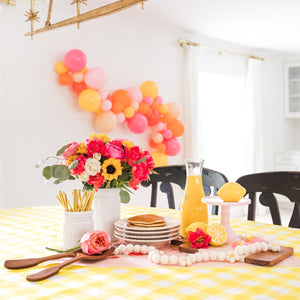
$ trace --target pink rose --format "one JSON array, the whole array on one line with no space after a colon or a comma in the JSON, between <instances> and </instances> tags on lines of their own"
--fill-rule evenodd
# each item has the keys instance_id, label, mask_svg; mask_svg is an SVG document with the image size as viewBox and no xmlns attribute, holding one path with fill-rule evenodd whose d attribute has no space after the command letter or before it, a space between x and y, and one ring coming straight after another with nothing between
<instances>
[{"instance_id":1,"label":"pink rose","mask_svg":"<svg viewBox=\"0 0 300 300\"><path fill-rule=\"evenodd\" d=\"M63 154L62 153L63 157L68 157L73 155L76 154L77 150L79 146L79 143L75 142L73 142L69 144L66 148Z\"/></svg>"},{"instance_id":2,"label":"pink rose","mask_svg":"<svg viewBox=\"0 0 300 300\"><path fill-rule=\"evenodd\" d=\"M110 158L123 159L125 158L125 154L123 149L121 147L111 144L106 144L107 151L108 153L108 157Z\"/></svg>"},{"instance_id":3,"label":"pink rose","mask_svg":"<svg viewBox=\"0 0 300 300\"><path fill-rule=\"evenodd\" d=\"M92 231L85 233L80 242L81 246L82 252L89 255L98 254L99 254L111 247L110 246L110 237L108 233L109 232L101 231Z\"/></svg>"}]
</instances>

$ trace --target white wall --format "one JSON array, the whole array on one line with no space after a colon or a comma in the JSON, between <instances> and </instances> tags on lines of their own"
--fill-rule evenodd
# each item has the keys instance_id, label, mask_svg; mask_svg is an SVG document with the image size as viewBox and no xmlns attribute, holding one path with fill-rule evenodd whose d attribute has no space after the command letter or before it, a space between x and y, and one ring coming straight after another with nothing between
<instances>
[{"instance_id":1,"label":"white wall","mask_svg":"<svg viewBox=\"0 0 300 300\"><path fill-rule=\"evenodd\" d=\"M29 29L29 23L24 23L24 7L4 7L0 16L1 55L2 61L0 72L2 80L1 103L1 178L1 189L4 208L58 204L55 196L59 189L71 190L73 182L58 186L44 183L40 169L35 169L35 162L46 156L54 154L59 147L73 140L82 140L95 130L92 125L92 114L79 109L73 92L57 83L57 77L53 70L54 64L63 59L65 52L77 47L86 53L88 60L87 67L100 66L108 73L108 88L112 90L132 86L139 86L144 80L154 80L160 88L160 94L164 99L164 104L173 101L182 104L182 50L176 42L177 38L186 36L176 29L156 28L154 22L143 24L136 24L131 20L125 22L116 15L83 23L79 31L75 30L75 25L40 34L31 39L23 36ZM273 150L300 146L294 142L296 133L295 125L282 120L283 102L282 63L279 59L266 61L267 68L264 77L266 87L264 92L265 126L266 146L266 168L271 169L270 155ZM148 140L147 135L132 135L123 125L109 135L113 137L128 137L145 148ZM132 199L131 205L148 205L151 200L144 197L144 189L140 189ZM170 159L171 164L183 162L180 155Z\"/></svg>"}]
</instances>

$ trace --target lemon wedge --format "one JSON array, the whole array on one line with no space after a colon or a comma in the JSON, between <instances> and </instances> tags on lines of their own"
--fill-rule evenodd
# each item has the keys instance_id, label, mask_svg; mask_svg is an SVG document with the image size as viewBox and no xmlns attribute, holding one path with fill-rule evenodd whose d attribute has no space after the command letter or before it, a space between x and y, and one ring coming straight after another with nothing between
<instances>
[{"instance_id":1,"label":"lemon wedge","mask_svg":"<svg viewBox=\"0 0 300 300\"><path fill-rule=\"evenodd\" d=\"M185 231L187 235L189 231L191 231L195 232L197 228L198 228L202 229L206 234L206 232L208 225L206 223L200 222L195 222L193 223L188 226L187 226L185 230Z\"/></svg>"},{"instance_id":2,"label":"lemon wedge","mask_svg":"<svg viewBox=\"0 0 300 300\"><path fill-rule=\"evenodd\" d=\"M243 197L246 193L246 189L242 186L239 184L235 182L227 182L218 190L216 194L225 202L237 202L241 199L243 198Z\"/></svg>"}]
</instances>

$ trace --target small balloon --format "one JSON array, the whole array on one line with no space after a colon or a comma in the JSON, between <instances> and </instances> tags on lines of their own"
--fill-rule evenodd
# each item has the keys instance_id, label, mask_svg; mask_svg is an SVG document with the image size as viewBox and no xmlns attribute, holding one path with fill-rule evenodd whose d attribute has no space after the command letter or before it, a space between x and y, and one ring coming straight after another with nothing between
<instances>
[{"instance_id":1,"label":"small balloon","mask_svg":"<svg viewBox=\"0 0 300 300\"><path fill-rule=\"evenodd\" d=\"M157 147L157 143L154 142L153 139L150 139L149 142L150 147L155 149Z\"/></svg>"},{"instance_id":2,"label":"small balloon","mask_svg":"<svg viewBox=\"0 0 300 300\"><path fill-rule=\"evenodd\" d=\"M143 95L139 88L135 87L130 87L125 90L129 93L129 94L131 98L132 101L135 101L139 103L143 100Z\"/></svg>"},{"instance_id":3,"label":"small balloon","mask_svg":"<svg viewBox=\"0 0 300 300\"><path fill-rule=\"evenodd\" d=\"M153 141L157 144L162 142L163 140L163 135L160 133L156 133L153 137Z\"/></svg>"},{"instance_id":4,"label":"small balloon","mask_svg":"<svg viewBox=\"0 0 300 300\"><path fill-rule=\"evenodd\" d=\"M78 99L79 106L84 110L86 111L93 112L97 110L100 105L101 100L97 91L92 89L86 89L80 93Z\"/></svg>"},{"instance_id":5,"label":"small balloon","mask_svg":"<svg viewBox=\"0 0 300 300\"><path fill-rule=\"evenodd\" d=\"M117 122L119 123L123 123L126 119L126 118L123 112L119 112L121 113L116 114Z\"/></svg>"},{"instance_id":6,"label":"small balloon","mask_svg":"<svg viewBox=\"0 0 300 300\"><path fill-rule=\"evenodd\" d=\"M165 130L167 125L164 123L159 121L157 124L152 127L152 130L155 132L161 131Z\"/></svg>"},{"instance_id":7,"label":"small balloon","mask_svg":"<svg viewBox=\"0 0 300 300\"><path fill-rule=\"evenodd\" d=\"M145 132L148 126L148 122L145 116L138 112L132 118L128 119L128 127L131 132L138 134Z\"/></svg>"},{"instance_id":8,"label":"small balloon","mask_svg":"<svg viewBox=\"0 0 300 300\"><path fill-rule=\"evenodd\" d=\"M124 109L124 113L125 117L129 119L130 118L132 118L135 114L135 112L133 108L132 107L128 107Z\"/></svg>"},{"instance_id":9,"label":"small balloon","mask_svg":"<svg viewBox=\"0 0 300 300\"><path fill-rule=\"evenodd\" d=\"M166 146L166 154L170 156L175 156L180 152L181 146L179 142L176 138L172 138L168 140L165 140L164 142Z\"/></svg>"},{"instance_id":10,"label":"small balloon","mask_svg":"<svg viewBox=\"0 0 300 300\"><path fill-rule=\"evenodd\" d=\"M160 105L158 109L161 114L166 114L168 111L168 106L165 104L161 104L163 105Z\"/></svg>"},{"instance_id":11,"label":"small balloon","mask_svg":"<svg viewBox=\"0 0 300 300\"><path fill-rule=\"evenodd\" d=\"M151 106L151 109L154 110L158 110L160 106L160 104L155 100L153 100L153 102Z\"/></svg>"},{"instance_id":12,"label":"small balloon","mask_svg":"<svg viewBox=\"0 0 300 300\"><path fill-rule=\"evenodd\" d=\"M67 68L73 72L81 71L86 65L87 59L85 53L78 49L72 49L66 53L64 58L64 62Z\"/></svg>"},{"instance_id":13,"label":"small balloon","mask_svg":"<svg viewBox=\"0 0 300 300\"><path fill-rule=\"evenodd\" d=\"M104 100L108 98L108 91L104 88L100 90L98 90L98 92L100 96L101 100Z\"/></svg>"},{"instance_id":14,"label":"small balloon","mask_svg":"<svg viewBox=\"0 0 300 300\"><path fill-rule=\"evenodd\" d=\"M82 82L84 78L84 74L83 76L82 72L77 72L73 74L72 77L74 82Z\"/></svg>"},{"instance_id":15,"label":"small balloon","mask_svg":"<svg viewBox=\"0 0 300 300\"><path fill-rule=\"evenodd\" d=\"M109 111L105 111L101 113L96 115L95 118L94 123L95 121L95 126L98 132L105 132L107 133L112 131L115 130L115 129L117 125L117 118L115 114L113 112Z\"/></svg>"},{"instance_id":16,"label":"small balloon","mask_svg":"<svg viewBox=\"0 0 300 300\"><path fill-rule=\"evenodd\" d=\"M72 85L72 89L75 93L79 94L84 90L86 89L86 86L84 82L73 82Z\"/></svg>"},{"instance_id":17,"label":"small balloon","mask_svg":"<svg viewBox=\"0 0 300 300\"><path fill-rule=\"evenodd\" d=\"M163 98L161 96L157 96L154 100L155 101L160 105L163 103Z\"/></svg>"},{"instance_id":18,"label":"small balloon","mask_svg":"<svg viewBox=\"0 0 300 300\"><path fill-rule=\"evenodd\" d=\"M124 108L124 105L120 102L113 102L112 105L112 111L116 114L122 112L123 112Z\"/></svg>"},{"instance_id":19,"label":"small balloon","mask_svg":"<svg viewBox=\"0 0 300 300\"><path fill-rule=\"evenodd\" d=\"M163 134L164 139L168 139L172 138L173 135L171 130L167 129L162 131L162 136Z\"/></svg>"},{"instance_id":20,"label":"small balloon","mask_svg":"<svg viewBox=\"0 0 300 300\"><path fill-rule=\"evenodd\" d=\"M126 107L130 106L131 102L131 99L129 93L125 90L121 89L117 89L119 90L114 91L111 96L111 100L114 104L114 102L118 102L122 103L124 107Z\"/></svg>"},{"instance_id":21,"label":"small balloon","mask_svg":"<svg viewBox=\"0 0 300 300\"><path fill-rule=\"evenodd\" d=\"M163 143L159 143L158 145L157 143L156 150L161 153L165 153L166 151L166 145Z\"/></svg>"},{"instance_id":22,"label":"small balloon","mask_svg":"<svg viewBox=\"0 0 300 300\"><path fill-rule=\"evenodd\" d=\"M153 98L148 96L147 96L143 98L143 102L149 105L150 107L153 103Z\"/></svg>"},{"instance_id":23,"label":"small balloon","mask_svg":"<svg viewBox=\"0 0 300 300\"><path fill-rule=\"evenodd\" d=\"M70 75L67 73L62 73L64 74L60 74L58 79L60 84L65 86L70 84L72 83L72 79Z\"/></svg>"},{"instance_id":24,"label":"small balloon","mask_svg":"<svg viewBox=\"0 0 300 300\"><path fill-rule=\"evenodd\" d=\"M93 67L88 70L85 75L84 80L87 86L91 88L98 89L102 89L107 83L107 77L106 73L102 68L98 67Z\"/></svg>"},{"instance_id":25,"label":"small balloon","mask_svg":"<svg viewBox=\"0 0 300 300\"><path fill-rule=\"evenodd\" d=\"M131 103L131 107L135 110L133 111L138 111L139 105L139 103L135 101L132 101Z\"/></svg>"},{"instance_id":26,"label":"small balloon","mask_svg":"<svg viewBox=\"0 0 300 300\"><path fill-rule=\"evenodd\" d=\"M103 111L110 111L112 107L112 104L110 100L104 99L106 100L102 100L100 106Z\"/></svg>"},{"instance_id":27,"label":"small balloon","mask_svg":"<svg viewBox=\"0 0 300 300\"><path fill-rule=\"evenodd\" d=\"M158 93L158 88L157 84L153 81L144 81L140 87L140 89L143 95L143 97L149 96L153 98L153 99L157 97Z\"/></svg>"},{"instance_id":28,"label":"small balloon","mask_svg":"<svg viewBox=\"0 0 300 300\"><path fill-rule=\"evenodd\" d=\"M174 119L167 123L167 129L171 130L174 137L178 137L182 135L183 135L184 131L185 131L185 127L183 123L179 120L178 119Z\"/></svg>"},{"instance_id":29,"label":"small balloon","mask_svg":"<svg viewBox=\"0 0 300 300\"><path fill-rule=\"evenodd\" d=\"M156 110L154 110L150 109L148 113L145 115L148 121L148 125L150 126L154 126L155 125L159 122L160 118L160 115L158 111Z\"/></svg>"},{"instance_id":30,"label":"small balloon","mask_svg":"<svg viewBox=\"0 0 300 300\"><path fill-rule=\"evenodd\" d=\"M151 153L155 166L155 167L166 166L168 165L168 158L166 154L165 153L161 153L156 151Z\"/></svg>"},{"instance_id":31,"label":"small balloon","mask_svg":"<svg viewBox=\"0 0 300 300\"><path fill-rule=\"evenodd\" d=\"M58 74L62 74L68 72L68 68L65 66L64 62L60 62L56 63L54 67L54 71Z\"/></svg>"},{"instance_id":32,"label":"small balloon","mask_svg":"<svg viewBox=\"0 0 300 300\"><path fill-rule=\"evenodd\" d=\"M141 102L143 103L140 103L139 107L138 112L142 114L147 114L149 112L150 108L148 104Z\"/></svg>"}]
</instances>

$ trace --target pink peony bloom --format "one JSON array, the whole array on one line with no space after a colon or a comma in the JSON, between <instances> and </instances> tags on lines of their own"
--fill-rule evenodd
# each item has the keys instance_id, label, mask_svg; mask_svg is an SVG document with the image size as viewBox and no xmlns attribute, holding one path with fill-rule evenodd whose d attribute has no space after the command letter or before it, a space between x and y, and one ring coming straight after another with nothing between
<instances>
[{"instance_id":1,"label":"pink peony bloom","mask_svg":"<svg viewBox=\"0 0 300 300\"><path fill-rule=\"evenodd\" d=\"M108 153L108 158L112 158L121 159L121 160L125 158L125 154L123 148L116 145L111 144L107 143L109 144L106 144L106 148Z\"/></svg>"},{"instance_id":2,"label":"pink peony bloom","mask_svg":"<svg viewBox=\"0 0 300 300\"><path fill-rule=\"evenodd\" d=\"M78 161L78 165L70 172L74 175L78 175L82 174L85 170L86 157L82 154L78 156L76 160Z\"/></svg>"},{"instance_id":3,"label":"pink peony bloom","mask_svg":"<svg viewBox=\"0 0 300 300\"><path fill-rule=\"evenodd\" d=\"M77 150L79 146L79 143L75 142L73 142L69 144L66 148L63 154L62 155L62 156L67 158L68 157L73 155L76 154Z\"/></svg>"},{"instance_id":4,"label":"pink peony bloom","mask_svg":"<svg viewBox=\"0 0 300 300\"><path fill-rule=\"evenodd\" d=\"M98 153L99 153L103 156L107 156L108 155L107 151L106 146L103 140L89 140L87 144L87 156L89 157L93 157L93 154Z\"/></svg>"},{"instance_id":5,"label":"pink peony bloom","mask_svg":"<svg viewBox=\"0 0 300 300\"><path fill-rule=\"evenodd\" d=\"M148 178L149 171L146 163L144 162L136 164L132 168L132 173L135 178L141 181L149 179Z\"/></svg>"},{"instance_id":6,"label":"pink peony bloom","mask_svg":"<svg viewBox=\"0 0 300 300\"><path fill-rule=\"evenodd\" d=\"M101 231L92 231L85 233L80 242L81 246L82 252L89 255L98 254L99 254L106 250L110 248L110 237L108 233L109 232Z\"/></svg>"},{"instance_id":7,"label":"pink peony bloom","mask_svg":"<svg viewBox=\"0 0 300 300\"><path fill-rule=\"evenodd\" d=\"M143 156L143 152L141 152L140 148L137 146L135 146L129 149L126 146L126 153L129 165L132 166L134 165L136 161L140 160Z\"/></svg>"}]
</instances>

